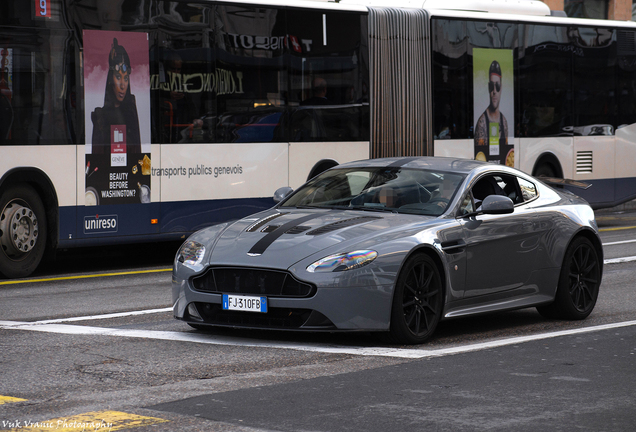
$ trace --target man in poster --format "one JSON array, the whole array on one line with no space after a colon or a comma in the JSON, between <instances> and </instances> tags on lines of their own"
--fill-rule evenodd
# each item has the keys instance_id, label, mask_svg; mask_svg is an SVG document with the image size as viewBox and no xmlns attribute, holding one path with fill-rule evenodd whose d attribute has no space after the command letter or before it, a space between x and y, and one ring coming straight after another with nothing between
<instances>
[{"instance_id":1,"label":"man in poster","mask_svg":"<svg viewBox=\"0 0 636 432\"><path fill-rule=\"evenodd\" d=\"M493 156L499 155L499 148L508 144L508 124L506 118L500 111L500 105L502 90L502 74L500 64L496 60L491 63L488 74L489 78L488 85L490 104L479 118L475 127L475 143L477 147L489 145L489 154Z\"/></svg>"}]
</instances>

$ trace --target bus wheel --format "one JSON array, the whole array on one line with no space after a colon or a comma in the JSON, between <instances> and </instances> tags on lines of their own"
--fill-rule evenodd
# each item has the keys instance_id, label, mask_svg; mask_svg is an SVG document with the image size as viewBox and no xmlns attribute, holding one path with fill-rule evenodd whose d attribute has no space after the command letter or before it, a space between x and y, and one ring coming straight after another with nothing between
<instances>
[{"instance_id":1,"label":"bus wheel","mask_svg":"<svg viewBox=\"0 0 636 432\"><path fill-rule=\"evenodd\" d=\"M554 169L550 164L545 163L543 164L542 164L537 168L533 174L536 177L548 177L552 178L557 177L557 175Z\"/></svg>"},{"instance_id":2,"label":"bus wheel","mask_svg":"<svg viewBox=\"0 0 636 432\"><path fill-rule=\"evenodd\" d=\"M0 198L0 273L9 278L16 278L27 277L35 271L43 257L46 244L46 216L44 207L40 198L33 188L27 185L12 186L4 192Z\"/></svg>"}]
</instances>

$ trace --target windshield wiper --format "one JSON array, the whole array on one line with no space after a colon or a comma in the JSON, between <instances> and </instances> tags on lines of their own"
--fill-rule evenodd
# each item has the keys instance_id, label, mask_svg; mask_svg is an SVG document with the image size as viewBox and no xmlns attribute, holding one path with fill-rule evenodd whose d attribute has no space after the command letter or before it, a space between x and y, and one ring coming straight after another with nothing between
<instances>
[{"instance_id":1,"label":"windshield wiper","mask_svg":"<svg viewBox=\"0 0 636 432\"><path fill-rule=\"evenodd\" d=\"M397 213L399 212L395 209L377 206L353 206L351 207L347 207L348 209L357 210L369 211L376 212L386 212Z\"/></svg>"}]
</instances>

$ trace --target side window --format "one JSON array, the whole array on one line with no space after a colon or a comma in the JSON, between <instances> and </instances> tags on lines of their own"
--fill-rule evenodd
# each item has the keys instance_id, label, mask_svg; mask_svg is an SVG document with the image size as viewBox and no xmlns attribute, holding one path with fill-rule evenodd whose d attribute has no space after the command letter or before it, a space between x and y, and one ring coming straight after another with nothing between
<instances>
[{"instance_id":1,"label":"side window","mask_svg":"<svg viewBox=\"0 0 636 432\"><path fill-rule=\"evenodd\" d=\"M494 195L506 196L512 200L514 204L520 204L532 198L527 199L523 192L524 188L520 187L521 181L535 191L533 196L536 196L536 190L531 183L513 176L504 174L492 174L480 178L473 186L469 194L465 197L460 209L460 214L464 215L476 211L480 210L481 204L487 196Z\"/></svg>"},{"instance_id":2,"label":"side window","mask_svg":"<svg viewBox=\"0 0 636 432\"><path fill-rule=\"evenodd\" d=\"M518 178L519 185L520 189L520 192L524 202L529 201L537 197L538 193L535 185L532 183L521 178Z\"/></svg>"}]
</instances>

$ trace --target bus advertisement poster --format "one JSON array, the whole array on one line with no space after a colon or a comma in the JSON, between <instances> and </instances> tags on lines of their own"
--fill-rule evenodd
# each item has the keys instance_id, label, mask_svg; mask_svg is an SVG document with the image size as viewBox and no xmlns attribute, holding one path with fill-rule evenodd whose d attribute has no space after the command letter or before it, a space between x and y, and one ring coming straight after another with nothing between
<instances>
[{"instance_id":1,"label":"bus advertisement poster","mask_svg":"<svg viewBox=\"0 0 636 432\"><path fill-rule=\"evenodd\" d=\"M475 159L514 166L514 84L513 51L508 49L485 49L473 48L474 123L475 127L474 141L475 145Z\"/></svg>"},{"instance_id":2,"label":"bus advertisement poster","mask_svg":"<svg viewBox=\"0 0 636 432\"><path fill-rule=\"evenodd\" d=\"M84 69L86 145L85 184L85 205L150 203L151 178L150 113L150 83L148 38L147 33L84 30L83 34L84 46Z\"/></svg>"}]
</instances>

